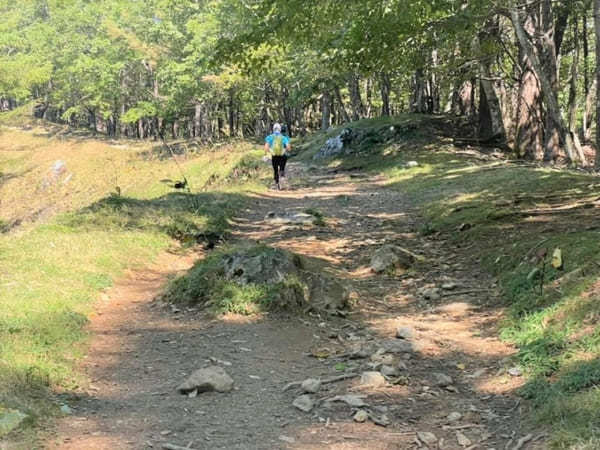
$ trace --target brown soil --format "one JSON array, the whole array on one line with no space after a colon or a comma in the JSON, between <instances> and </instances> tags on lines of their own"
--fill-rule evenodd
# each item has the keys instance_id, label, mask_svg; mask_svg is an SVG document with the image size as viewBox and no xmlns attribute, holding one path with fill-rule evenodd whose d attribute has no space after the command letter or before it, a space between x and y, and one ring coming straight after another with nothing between
<instances>
[{"instance_id":1,"label":"brown soil","mask_svg":"<svg viewBox=\"0 0 600 450\"><path fill-rule=\"evenodd\" d=\"M418 220L402 192L387 189L381 179L306 171L301 165L291 165L292 189L255 196L253 207L240 213L235 226L235 238L258 240L322 260L328 271L346 280L355 291L356 305L346 318L261 316L251 317L229 316L212 318L194 309L175 310L154 301L168 278L189 268L198 255L165 254L154 267L128 275L100 301L90 326L93 339L82 369L91 381L68 401L74 413L60 420L55 430L48 432L44 447L67 449L133 449L162 448L165 443L198 449L382 449L443 448L499 449L514 448L520 438L531 432L534 438L521 448L543 448L541 433L522 428L522 405L514 393L521 381L506 374L507 360L514 350L498 340L496 326L501 317L500 298L493 280L446 242L427 239L417 234ZM357 379L327 384L316 397L320 399L347 393L363 393L375 414L386 414L392 422L388 427L353 422L351 407L338 403L329 409L321 405L306 414L291 406L298 390L282 391L287 382L340 375L339 369L358 372L366 369L367 360L350 360L345 354L358 343L367 344L395 338L396 326L412 327L417 351L400 356L407 367L399 383L376 389L360 388ZM212 357L232 364L223 367L235 379L236 389L228 394L206 393L192 399L177 393L175 388L189 373L210 363ZM370 255L382 243L395 243L425 257L425 262L405 274L374 275L368 269ZM274 226L263 221L267 212L304 211L309 207L322 212L326 219L326 227ZM439 285L450 280L458 285L436 301L423 300L416 292L422 285ZM454 378L454 391L436 386L433 375L436 371ZM417 432L433 432L439 442L428 447L418 439ZM464 417L452 424L445 418L454 410ZM458 444L457 431L463 432L472 445Z\"/></svg>"}]
</instances>

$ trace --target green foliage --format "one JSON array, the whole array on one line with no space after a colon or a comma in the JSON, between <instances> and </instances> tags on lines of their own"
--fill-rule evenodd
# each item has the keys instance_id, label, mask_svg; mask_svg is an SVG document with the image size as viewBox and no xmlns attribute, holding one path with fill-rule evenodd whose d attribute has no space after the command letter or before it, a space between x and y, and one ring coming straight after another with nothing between
<instances>
[{"instance_id":1,"label":"green foliage","mask_svg":"<svg viewBox=\"0 0 600 450\"><path fill-rule=\"evenodd\" d=\"M318 210L313 208L308 208L310 209L305 210L305 213L311 215L315 217L314 224L318 226L326 226L326 222L323 213Z\"/></svg>"}]
</instances>

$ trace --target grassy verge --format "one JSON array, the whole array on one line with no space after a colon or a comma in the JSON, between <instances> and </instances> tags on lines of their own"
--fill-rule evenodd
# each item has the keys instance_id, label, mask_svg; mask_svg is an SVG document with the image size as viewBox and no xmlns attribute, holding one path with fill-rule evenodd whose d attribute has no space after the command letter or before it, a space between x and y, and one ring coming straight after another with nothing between
<instances>
[{"instance_id":1,"label":"grassy verge","mask_svg":"<svg viewBox=\"0 0 600 450\"><path fill-rule=\"evenodd\" d=\"M519 349L517 360L527 373L528 381L520 393L531 400L536 408L535 419L553 429L552 444L555 448L598 448L600 440L600 328L597 321L600 316L600 258L600 232L597 199L600 195L600 181L595 175L508 163L456 148L433 133L429 137L397 136L394 141L376 143L342 159L328 160L328 164L342 168L358 167L386 175L390 187L404 191L421 213L424 221L421 233L439 233L468 257L478 262L498 278L506 297L507 318L502 327L502 337L516 344ZM550 265L554 249L562 250L564 264L559 270ZM358 126L381 130L390 123L373 120L371 125L363 121ZM328 136L318 134L310 145L318 147ZM409 167L406 163L415 160L419 167Z\"/></svg>"},{"instance_id":2,"label":"grassy verge","mask_svg":"<svg viewBox=\"0 0 600 450\"><path fill-rule=\"evenodd\" d=\"M95 298L125 269L146 266L159 252L176 243L195 244L201 234L226 232L232 215L246 202L247 191L263 189L262 177L268 172L259 164L260 155L250 143L228 144L220 147L200 148L178 158L194 193L173 190L172 180L182 177L172 158L160 158L156 145L127 142L117 143L84 138L61 138L32 131L5 129L0 132L0 193L2 197L0 221L5 233L0 235L0 411L8 407L28 414L30 425L58 411L52 392L74 388L81 380L73 370L74 363L85 351L85 325ZM67 170L42 189L55 160L65 161ZM18 439L34 439L27 428ZM44 215L29 215L39 209L50 212Z\"/></svg>"}]
</instances>

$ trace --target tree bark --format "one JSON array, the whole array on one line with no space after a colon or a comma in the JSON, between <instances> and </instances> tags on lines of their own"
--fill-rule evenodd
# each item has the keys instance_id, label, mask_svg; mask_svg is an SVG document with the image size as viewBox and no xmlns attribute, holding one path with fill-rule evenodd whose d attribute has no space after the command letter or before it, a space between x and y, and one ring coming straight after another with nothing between
<instances>
[{"instance_id":1,"label":"tree bark","mask_svg":"<svg viewBox=\"0 0 600 450\"><path fill-rule=\"evenodd\" d=\"M569 161L574 161L575 153L575 143L572 136L568 131L560 110L555 90L552 81L547 74L522 25L520 12L515 9L511 9L510 16L520 45L531 62L533 68L540 82L542 95L546 106L546 114L547 118L546 123L550 128L550 134L546 139L547 143L546 150L553 148L555 144L553 141L556 140L556 145L564 144ZM544 0L545 3L550 0Z\"/></svg>"},{"instance_id":2,"label":"tree bark","mask_svg":"<svg viewBox=\"0 0 600 450\"><path fill-rule=\"evenodd\" d=\"M596 144L595 167L598 171L600 168L600 95L596 95ZM594 0L594 17L595 41L596 55L600 55L600 0ZM597 92L600 92L600 58L597 58L595 71L596 79L596 88Z\"/></svg>"},{"instance_id":3,"label":"tree bark","mask_svg":"<svg viewBox=\"0 0 600 450\"><path fill-rule=\"evenodd\" d=\"M583 91L585 95L585 109L583 113L583 140L587 141L589 118L590 109L588 107L589 103L590 91L589 57L590 50L590 46L588 38L587 23L587 7L583 14L582 27L583 49Z\"/></svg>"},{"instance_id":4,"label":"tree bark","mask_svg":"<svg viewBox=\"0 0 600 450\"><path fill-rule=\"evenodd\" d=\"M483 55L479 62L480 74L480 94L479 123L479 138L485 141L492 141L502 143L506 142L506 134L501 106L494 84L491 69L492 57L487 55ZM496 19L487 22L485 26L485 30L478 35L478 51L480 54L482 50L490 40L498 39L500 29Z\"/></svg>"},{"instance_id":5,"label":"tree bark","mask_svg":"<svg viewBox=\"0 0 600 450\"><path fill-rule=\"evenodd\" d=\"M423 69L420 68L415 71L415 74L413 80L413 92L411 106L411 112L416 113L426 113L428 108L427 101L427 89L426 82Z\"/></svg>"},{"instance_id":6,"label":"tree bark","mask_svg":"<svg viewBox=\"0 0 600 450\"><path fill-rule=\"evenodd\" d=\"M228 120L229 136L232 137L235 135L235 115L234 94L234 90L230 88L229 92L228 115Z\"/></svg>"},{"instance_id":7,"label":"tree bark","mask_svg":"<svg viewBox=\"0 0 600 450\"><path fill-rule=\"evenodd\" d=\"M364 115L364 105L361 96L359 78L356 74L352 73L349 77L348 85L349 89L352 112L352 120L355 121L360 120Z\"/></svg>"},{"instance_id":8,"label":"tree bark","mask_svg":"<svg viewBox=\"0 0 600 450\"><path fill-rule=\"evenodd\" d=\"M569 131L573 138L578 159L580 160L583 166L588 165L582 148L581 147L577 131L577 89L578 75L579 53L579 33L578 18L575 14L573 17L573 38L574 52L572 60L568 107L568 123Z\"/></svg>"},{"instance_id":9,"label":"tree bark","mask_svg":"<svg viewBox=\"0 0 600 450\"><path fill-rule=\"evenodd\" d=\"M203 107L202 103L198 100L196 100L194 106L194 111L193 128L190 132L190 137L195 138L200 138L203 134L202 126L203 112Z\"/></svg>"},{"instance_id":10,"label":"tree bark","mask_svg":"<svg viewBox=\"0 0 600 450\"><path fill-rule=\"evenodd\" d=\"M326 90L323 92L321 100L321 114L322 112L321 129L326 130L330 128L331 124L331 114L330 107L331 99L330 92Z\"/></svg>"},{"instance_id":11,"label":"tree bark","mask_svg":"<svg viewBox=\"0 0 600 450\"><path fill-rule=\"evenodd\" d=\"M519 44L519 57L520 65L523 69L519 79L519 84L517 102L516 120L515 141L515 150L518 155L527 159L534 160L543 157L543 148L541 100L541 95L539 83L529 59L523 48ZM523 25L524 31L531 36L534 32L533 18L529 14Z\"/></svg>"},{"instance_id":12,"label":"tree bark","mask_svg":"<svg viewBox=\"0 0 600 450\"><path fill-rule=\"evenodd\" d=\"M338 103L341 114L344 122L348 123L349 121L350 123L350 118L346 109L341 95L340 88L336 86L334 91L337 103Z\"/></svg>"},{"instance_id":13,"label":"tree bark","mask_svg":"<svg viewBox=\"0 0 600 450\"><path fill-rule=\"evenodd\" d=\"M391 89L389 76L384 70L380 75L380 89L382 101L382 110L381 112L382 116L390 116L390 93Z\"/></svg>"}]
</instances>

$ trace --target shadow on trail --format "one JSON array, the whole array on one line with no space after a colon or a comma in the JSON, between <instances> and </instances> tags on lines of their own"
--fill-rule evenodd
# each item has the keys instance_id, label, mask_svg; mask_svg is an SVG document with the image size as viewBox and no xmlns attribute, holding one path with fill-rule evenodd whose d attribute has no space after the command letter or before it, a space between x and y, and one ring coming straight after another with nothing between
<instances>
[{"instance_id":1,"label":"shadow on trail","mask_svg":"<svg viewBox=\"0 0 600 450\"><path fill-rule=\"evenodd\" d=\"M248 197L241 194L203 193L196 194L180 193L170 193L161 197L150 199L138 199L113 195L105 198L77 212L68 214L62 219L62 223L77 229L130 230L139 230L163 232L170 236L186 243L192 243L203 233L209 232L218 233L227 233L230 227L228 220L234 214L248 201Z\"/></svg>"}]
</instances>

